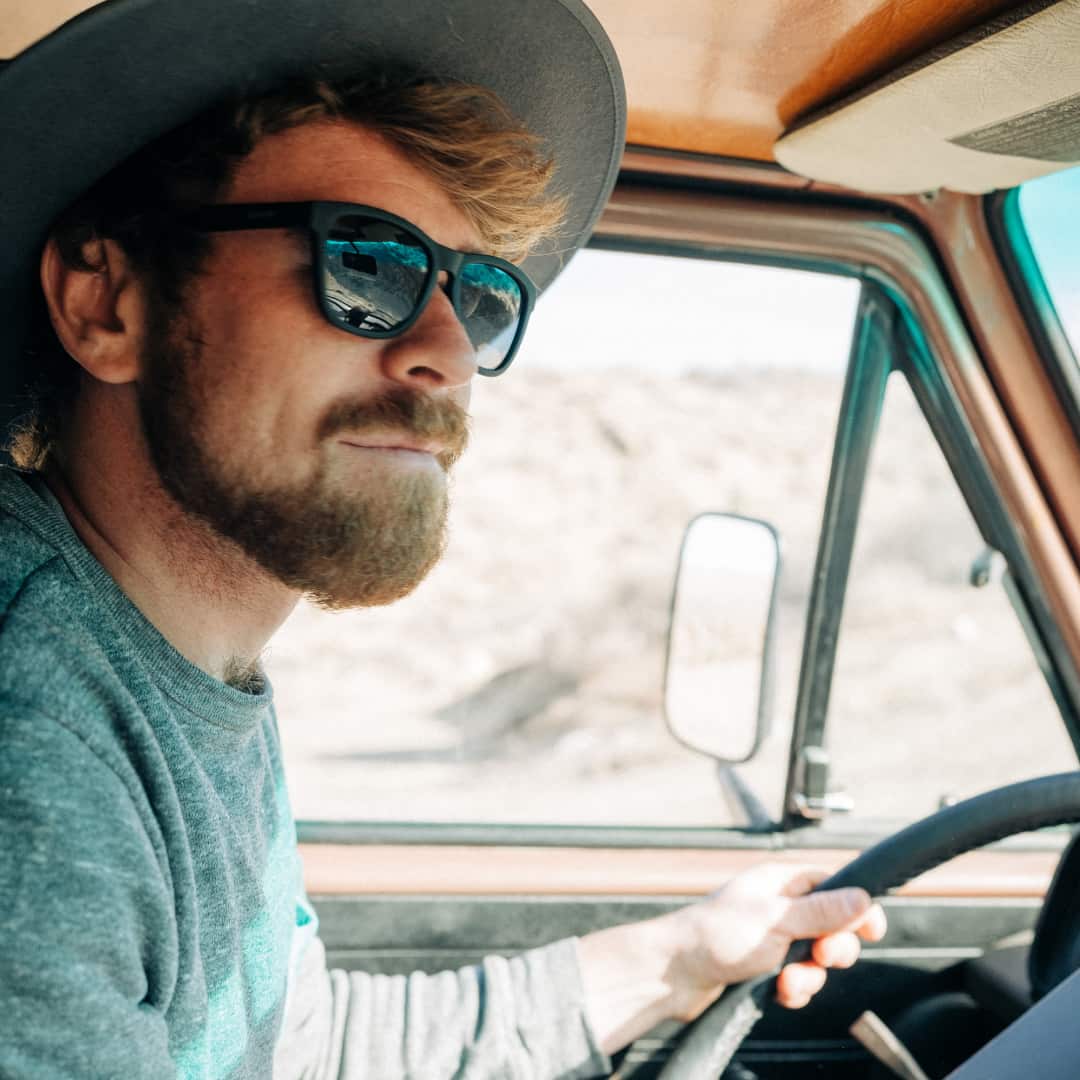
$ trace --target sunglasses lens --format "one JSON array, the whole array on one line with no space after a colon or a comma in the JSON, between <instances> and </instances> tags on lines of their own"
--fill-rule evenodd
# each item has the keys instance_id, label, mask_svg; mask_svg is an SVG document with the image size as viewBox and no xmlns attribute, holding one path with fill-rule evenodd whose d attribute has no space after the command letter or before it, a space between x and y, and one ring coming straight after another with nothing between
<instances>
[{"instance_id":1,"label":"sunglasses lens","mask_svg":"<svg viewBox=\"0 0 1080 1080\"><path fill-rule=\"evenodd\" d=\"M391 223L361 215L341 215L327 233L322 287L327 307L339 322L355 329L376 332L393 332L415 312L431 270L430 254L416 237Z\"/></svg>"},{"instance_id":2,"label":"sunglasses lens","mask_svg":"<svg viewBox=\"0 0 1080 1080\"><path fill-rule=\"evenodd\" d=\"M476 350L478 366L483 371L493 371L499 368L509 353L517 336L525 301L521 285L508 273L499 267L483 263L469 263L461 270L458 303L458 314Z\"/></svg>"}]
</instances>

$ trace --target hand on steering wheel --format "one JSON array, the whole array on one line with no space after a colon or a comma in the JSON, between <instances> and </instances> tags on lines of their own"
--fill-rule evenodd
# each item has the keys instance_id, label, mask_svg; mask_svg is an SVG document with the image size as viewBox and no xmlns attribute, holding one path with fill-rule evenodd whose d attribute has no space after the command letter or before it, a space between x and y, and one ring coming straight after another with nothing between
<instances>
[{"instance_id":1,"label":"hand on steering wheel","mask_svg":"<svg viewBox=\"0 0 1080 1080\"><path fill-rule=\"evenodd\" d=\"M859 955L861 941L878 941L885 935L885 917L863 889L850 888L826 892L811 892L829 876L824 872L795 865L768 863L738 875L706 901L680 912L691 940L678 957L679 970L672 973L672 982L682 989L683 999L676 1008L679 1019L693 1020L721 993L722 987L780 967L794 940L813 939L809 958L784 966L777 979L776 997L781 1004L793 1008L802 1007L824 985L827 967L850 967Z\"/></svg>"},{"instance_id":2,"label":"hand on steering wheel","mask_svg":"<svg viewBox=\"0 0 1080 1080\"><path fill-rule=\"evenodd\" d=\"M1020 832L1080 821L1080 772L1071 772L1013 784L955 804L879 842L820 885L820 891L856 886L877 897L962 853ZM760 1017L765 1003L775 993L776 972L728 986L719 997L685 1032L682 1040L660 1074L660 1080L716 1080L752 1027ZM787 965L805 962L812 949L804 940L793 946L787 957Z\"/></svg>"}]
</instances>

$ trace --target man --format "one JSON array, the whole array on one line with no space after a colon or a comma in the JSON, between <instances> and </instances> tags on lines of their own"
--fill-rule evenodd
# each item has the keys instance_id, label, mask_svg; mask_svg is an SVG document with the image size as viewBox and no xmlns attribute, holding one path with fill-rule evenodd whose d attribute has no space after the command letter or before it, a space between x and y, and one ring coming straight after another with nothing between
<instances>
[{"instance_id":1,"label":"man","mask_svg":"<svg viewBox=\"0 0 1080 1080\"><path fill-rule=\"evenodd\" d=\"M613 180L621 136L619 84L603 33L576 2L548 0L511 12L504 3L370 5L274 0L252 9L118 0L17 59L0 78L0 98L29 164L10 166L5 290L27 301L7 314L37 393L34 413L13 432L14 470L0 472L0 740L0 906L5 932L0 958L0 1072L5 1076L398 1076L592 1076L609 1068L607 1055L666 1017L695 1017L726 985L778 967L793 939L816 938L812 962L785 966L776 985L781 1002L798 1007L822 986L825 967L852 964L862 938L881 937L882 915L858 889L803 896L822 875L770 866L734 880L711 899L670 915L449 974L393 979L328 971L303 889L269 693L256 658L302 594L330 607L388 603L414 588L442 551L447 472L464 448L469 385L477 370L500 374L513 358L533 295L516 262L547 241L551 255L526 263L546 285L565 250L582 244ZM30 146L23 133L44 107L34 89L55 79L70 110ZM238 56L252 55L276 79L222 105ZM515 99L545 143L509 117L489 87ZM564 93L578 79L598 105L581 126L581 95ZM84 108L75 90L105 80Z\"/></svg>"}]
</instances>

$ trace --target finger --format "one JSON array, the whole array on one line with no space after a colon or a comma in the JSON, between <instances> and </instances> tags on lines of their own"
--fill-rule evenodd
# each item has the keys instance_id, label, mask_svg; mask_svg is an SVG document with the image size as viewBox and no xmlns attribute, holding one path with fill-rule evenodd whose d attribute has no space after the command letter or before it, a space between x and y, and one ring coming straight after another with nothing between
<instances>
[{"instance_id":1,"label":"finger","mask_svg":"<svg viewBox=\"0 0 1080 1080\"><path fill-rule=\"evenodd\" d=\"M779 887L780 895L792 898L803 896L818 886L830 876L828 871L816 867L792 866L788 870L785 881Z\"/></svg>"},{"instance_id":2,"label":"finger","mask_svg":"<svg viewBox=\"0 0 1080 1080\"><path fill-rule=\"evenodd\" d=\"M871 907L871 899L865 890L857 888L845 888L813 893L793 900L779 927L794 939L818 937L835 932L854 928L863 920Z\"/></svg>"},{"instance_id":3,"label":"finger","mask_svg":"<svg viewBox=\"0 0 1080 1080\"><path fill-rule=\"evenodd\" d=\"M822 937L816 940L812 947L812 958L821 966L827 968L849 968L855 963L859 956L861 949L859 938L852 932L840 932Z\"/></svg>"},{"instance_id":4,"label":"finger","mask_svg":"<svg viewBox=\"0 0 1080 1080\"><path fill-rule=\"evenodd\" d=\"M856 932L861 939L868 942L876 942L882 940L887 930L887 920L884 912L879 904L874 904L866 914L862 922L856 928Z\"/></svg>"},{"instance_id":5,"label":"finger","mask_svg":"<svg viewBox=\"0 0 1080 1080\"><path fill-rule=\"evenodd\" d=\"M828 871L801 864L794 863L764 862L744 871L714 891L710 896L718 896L732 887L739 887L743 892L766 893L791 898L805 894L828 878Z\"/></svg>"},{"instance_id":6,"label":"finger","mask_svg":"<svg viewBox=\"0 0 1080 1080\"><path fill-rule=\"evenodd\" d=\"M776 995L778 1002L788 1008L798 1008L803 1006L825 985L826 971L815 963L796 963L784 966L777 979Z\"/></svg>"}]
</instances>

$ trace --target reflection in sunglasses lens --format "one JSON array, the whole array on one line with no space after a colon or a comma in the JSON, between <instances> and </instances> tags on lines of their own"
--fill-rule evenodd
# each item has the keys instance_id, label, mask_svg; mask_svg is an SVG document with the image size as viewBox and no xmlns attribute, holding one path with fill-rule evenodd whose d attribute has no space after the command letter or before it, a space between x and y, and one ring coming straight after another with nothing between
<instances>
[{"instance_id":1,"label":"reflection in sunglasses lens","mask_svg":"<svg viewBox=\"0 0 1080 1080\"><path fill-rule=\"evenodd\" d=\"M390 223L369 219L359 215L350 215L337 219L327 238L324 263L323 291L327 304L339 320L358 329L373 331L392 331L406 321L414 312L430 272L430 256L418 240Z\"/></svg>"},{"instance_id":2,"label":"reflection in sunglasses lens","mask_svg":"<svg viewBox=\"0 0 1080 1080\"><path fill-rule=\"evenodd\" d=\"M344 214L335 220L325 239L323 286L324 303L338 323L366 332L392 333L414 316L433 269L429 250L417 236L396 224L361 214ZM525 298L521 285L502 268L483 262L467 262L460 271L456 292L458 316L476 350L478 367L486 372L500 368L518 335Z\"/></svg>"},{"instance_id":3,"label":"reflection in sunglasses lens","mask_svg":"<svg viewBox=\"0 0 1080 1080\"><path fill-rule=\"evenodd\" d=\"M477 352L477 362L481 370L493 370L499 367L509 351L517 334L523 303L522 291L517 281L499 267L483 263L470 263L465 266L461 273L458 314Z\"/></svg>"}]
</instances>

